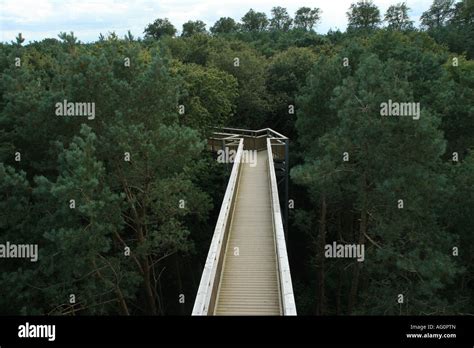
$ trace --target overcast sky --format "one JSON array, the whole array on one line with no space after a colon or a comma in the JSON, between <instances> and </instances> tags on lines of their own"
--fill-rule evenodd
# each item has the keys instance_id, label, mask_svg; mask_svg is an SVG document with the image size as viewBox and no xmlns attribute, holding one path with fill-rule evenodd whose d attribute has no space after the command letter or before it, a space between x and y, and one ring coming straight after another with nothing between
<instances>
[{"instance_id":1,"label":"overcast sky","mask_svg":"<svg viewBox=\"0 0 474 348\"><path fill-rule=\"evenodd\" d=\"M129 29L136 36L142 37L145 26L158 18L168 18L179 31L183 23L189 20L202 20L207 23L207 29L220 17L227 16L239 20L251 7L255 10L265 12L269 17L271 8L275 6L285 7L292 16L297 9L302 6L319 7L322 11L322 20L316 29L319 33L326 33L330 28L345 30L347 23L346 12L352 2L357 0L138 0L134 1L119 0L0 0L0 41L13 41L20 31L27 41L41 40L45 38L57 38L58 33L73 31L80 41L87 42L96 41L100 33L106 34L110 31L114 31L122 37ZM407 5L411 8L410 15L417 25L421 13L429 8L433 0L406 0ZM374 0L383 15L388 6L403 0Z\"/></svg>"}]
</instances>

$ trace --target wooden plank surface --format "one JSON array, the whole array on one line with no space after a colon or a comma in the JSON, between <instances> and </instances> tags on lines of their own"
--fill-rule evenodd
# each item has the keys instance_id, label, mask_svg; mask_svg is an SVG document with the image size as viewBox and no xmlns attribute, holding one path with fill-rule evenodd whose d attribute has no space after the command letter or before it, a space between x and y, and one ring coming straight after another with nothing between
<instances>
[{"instance_id":1,"label":"wooden plank surface","mask_svg":"<svg viewBox=\"0 0 474 348\"><path fill-rule=\"evenodd\" d=\"M249 163L242 163L242 171L227 244L214 314L219 315L282 315L281 303L273 227L269 184L268 179L268 156L267 151L259 151L257 157L257 166L251 167Z\"/></svg>"}]
</instances>

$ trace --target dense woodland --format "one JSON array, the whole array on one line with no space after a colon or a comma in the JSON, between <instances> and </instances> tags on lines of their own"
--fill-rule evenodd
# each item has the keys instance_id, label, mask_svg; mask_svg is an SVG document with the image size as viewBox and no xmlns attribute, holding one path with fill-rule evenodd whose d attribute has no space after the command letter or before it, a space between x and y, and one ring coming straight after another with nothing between
<instances>
[{"instance_id":1,"label":"dense woodland","mask_svg":"<svg viewBox=\"0 0 474 348\"><path fill-rule=\"evenodd\" d=\"M15 42L0 44L0 241L39 244L39 262L1 259L0 288L0 314L102 314L145 315L190 314L229 174L227 166L217 163L205 144L213 126L233 126L252 129L270 127L290 137L290 197L295 203L290 212L288 250L298 313L312 315L380 314L387 315L473 314L474 208L474 1L435 0L422 16L419 27L414 26L405 3L393 4L384 15L370 0L354 3L347 11L349 28L321 35L315 31L323 14L319 9L302 7L293 15L281 7L273 7L270 15L250 10L241 19L221 18L209 30L203 21L188 21L179 32L166 17L145 26L143 38L106 33L91 43L81 43L72 32L28 44L20 33ZM324 245L331 242L365 244L365 261L324 258ZM389 100L421 103L421 116L418 121L408 117L381 118L380 104ZM55 116L55 104L64 100L95 102L95 119Z\"/></svg>"}]
</instances>

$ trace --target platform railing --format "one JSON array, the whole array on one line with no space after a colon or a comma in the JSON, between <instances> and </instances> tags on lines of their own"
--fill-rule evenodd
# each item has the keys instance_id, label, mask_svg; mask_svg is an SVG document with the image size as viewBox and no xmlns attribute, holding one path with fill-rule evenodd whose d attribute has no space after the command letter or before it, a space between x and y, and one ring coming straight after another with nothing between
<instances>
[{"instance_id":1,"label":"platform railing","mask_svg":"<svg viewBox=\"0 0 474 348\"><path fill-rule=\"evenodd\" d=\"M272 216L272 220L274 232L276 252L278 268L278 272L281 300L283 315L297 315L292 283L291 275L288 258L284 231L278 193L278 188L274 166L272 150L272 143L271 139L267 139L268 161L268 173L270 185Z\"/></svg>"},{"instance_id":2,"label":"platform railing","mask_svg":"<svg viewBox=\"0 0 474 348\"><path fill-rule=\"evenodd\" d=\"M216 297L217 289L220 279L225 249L229 231L236 194L238 190L238 186L241 169L241 159L243 151L243 139L240 139L236 156L221 207L203 272L194 305L192 315L213 315Z\"/></svg>"}]
</instances>

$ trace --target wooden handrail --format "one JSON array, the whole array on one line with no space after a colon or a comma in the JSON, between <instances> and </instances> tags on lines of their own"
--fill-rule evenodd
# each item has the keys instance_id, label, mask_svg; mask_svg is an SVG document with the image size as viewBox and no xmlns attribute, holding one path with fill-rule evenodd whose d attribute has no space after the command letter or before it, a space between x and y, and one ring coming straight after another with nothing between
<instances>
[{"instance_id":1,"label":"wooden handrail","mask_svg":"<svg viewBox=\"0 0 474 348\"><path fill-rule=\"evenodd\" d=\"M211 244L208 254L193 308L192 315L212 315L217 289L217 285L219 284L220 272L222 265L232 212L233 205L235 200L241 168L241 159L243 151L243 138L240 141L230 177L223 200Z\"/></svg>"},{"instance_id":2,"label":"wooden handrail","mask_svg":"<svg viewBox=\"0 0 474 348\"><path fill-rule=\"evenodd\" d=\"M273 159L271 139L267 139L268 162L272 211L275 236L277 257L279 273L280 289L283 311L283 315L297 315L292 284L291 273L290 271L285 239L278 193L278 189L274 166Z\"/></svg>"}]
</instances>

